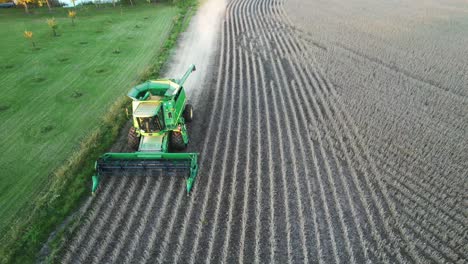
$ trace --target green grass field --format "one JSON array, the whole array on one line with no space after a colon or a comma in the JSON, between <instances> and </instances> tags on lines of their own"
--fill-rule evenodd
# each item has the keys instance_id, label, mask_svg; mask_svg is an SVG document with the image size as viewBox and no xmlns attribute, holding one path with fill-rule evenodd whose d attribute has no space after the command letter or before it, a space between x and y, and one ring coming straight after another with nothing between
<instances>
[{"instance_id":1,"label":"green grass field","mask_svg":"<svg viewBox=\"0 0 468 264\"><path fill-rule=\"evenodd\" d=\"M163 4L140 4L135 7L114 8L106 7L97 9L93 6L78 8L74 27L63 9L57 7L51 15L44 8L31 15L24 15L21 9L12 9L0 10L0 128L1 157L0 162L0 236L5 233L10 224L17 218L26 216L24 208L35 199L50 176L64 161L78 149L80 141L98 126L101 119L113 102L127 92L141 77L152 63L169 32L178 11L177 7ZM45 21L52 16L58 21L58 38L53 36ZM23 37L24 30L32 31L37 49L33 50L30 42Z\"/></svg>"}]
</instances>

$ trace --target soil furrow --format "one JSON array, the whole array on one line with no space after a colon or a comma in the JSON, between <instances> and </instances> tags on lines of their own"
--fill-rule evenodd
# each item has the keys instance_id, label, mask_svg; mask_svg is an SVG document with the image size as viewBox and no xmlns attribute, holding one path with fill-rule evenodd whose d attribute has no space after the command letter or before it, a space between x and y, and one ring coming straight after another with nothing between
<instances>
[{"instance_id":1,"label":"soil furrow","mask_svg":"<svg viewBox=\"0 0 468 264\"><path fill-rule=\"evenodd\" d=\"M95 215L86 230L86 235L80 243L78 244L82 247L77 249L77 255L73 256L72 259L73 261L77 261L81 263L85 261L86 257L89 256L89 249L88 245L90 240L94 240L98 234L97 234L96 230L99 230L110 215L111 211L114 210L118 200L124 192L124 186L125 188L128 181L129 180L125 178L121 178L118 182L117 188L111 192L109 196L99 209L99 211L94 211Z\"/></svg>"},{"instance_id":2,"label":"soil furrow","mask_svg":"<svg viewBox=\"0 0 468 264\"><path fill-rule=\"evenodd\" d=\"M329 207L324 194L323 188L321 188L321 195L325 211L326 214L325 219L327 219L327 226L325 227L330 233L331 242L332 246L331 247L334 253L335 258L335 262L339 262L338 257L337 249L335 239L335 237L333 233L334 231L331 222L331 217L329 211ZM280 36L275 36L279 34L272 34L275 41L274 43L282 43L281 39L280 41ZM282 62L278 60L274 61L272 57L272 65L278 65L279 68ZM281 80L278 75L279 74L275 71L276 82L280 84ZM287 87L287 84L283 83L283 87ZM266 21L272 22L272 19ZM287 123L291 125L291 122L287 122ZM269 27L272 27L271 23ZM293 145L292 143L289 144ZM322 186L322 184L319 185ZM295 144L298 145L300 144Z\"/></svg>"},{"instance_id":3,"label":"soil furrow","mask_svg":"<svg viewBox=\"0 0 468 264\"><path fill-rule=\"evenodd\" d=\"M238 259L239 263L245 263L245 259L251 259L244 256L254 247L252 237L248 236L250 238L246 240L247 234L247 223L253 223L252 216L253 203L255 205L256 193L252 187L254 178L253 175L261 175L258 173L252 174L253 167L256 162L256 156L252 154L260 150L253 143L252 137L258 132L255 128L254 124L258 123L258 122L253 115L252 106L255 102L254 90L256 87L252 84L257 82L253 77L252 63L248 52L250 44L246 44L245 48L241 48L242 55L244 56L246 68L246 78L243 86L247 91L247 111L248 115L247 124L245 125L247 134L247 148L245 168L243 174L245 178L244 183L244 197L242 205L241 203L242 212L241 225L242 227L240 232L239 241L234 241L239 244L238 255ZM252 30L249 21L251 19L247 11L250 3L246 2L241 9L241 18L244 22L243 28L246 30L248 39ZM253 234L256 230L251 230L254 232L249 232L248 234ZM249 224L250 227L255 225Z\"/></svg>"},{"instance_id":4,"label":"soil furrow","mask_svg":"<svg viewBox=\"0 0 468 264\"><path fill-rule=\"evenodd\" d=\"M133 221L128 232L128 237L125 238L124 250L119 251L121 252L116 252L117 258L119 262L126 263L131 262L133 255L133 253L139 240L141 239L144 226L148 221L151 210L154 204L158 202L157 198L161 199L163 197L167 195L167 193L153 191L143 197L144 201L143 206L139 207L137 212L137 216L132 219ZM164 190L168 184L170 179L158 179L158 190ZM160 189L159 188L160 183L164 187Z\"/></svg>"},{"instance_id":5,"label":"soil furrow","mask_svg":"<svg viewBox=\"0 0 468 264\"><path fill-rule=\"evenodd\" d=\"M328 164L328 158L325 158L324 160L326 164L325 168L328 168L326 173L331 184L330 186L335 186L330 188L333 192L334 202L338 210L339 220L340 218L341 227L345 230L345 234L344 238L346 242L346 250L350 254L350 261L355 262L352 249L351 244L349 240L349 233L346 226L344 222L343 214L343 210L341 206L342 201L339 201L336 191L337 188L332 175L337 174L331 172L329 168L336 168ZM289 51L295 50L295 48L292 48L289 40L290 38L284 34L284 32L279 31L280 36L279 39L284 40L285 44L288 48ZM302 85L296 86L293 81L290 86L292 88L291 90L295 91L298 86L300 88L296 90L302 91ZM304 98L303 96L301 97L296 97L297 99L296 105L301 105L302 101L300 98ZM281 76L293 76L290 72L287 75L282 69ZM290 59L290 56L287 56L288 61L290 66L294 67ZM326 154L322 152L320 156L326 157ZM308 131L305 127L300 130L304 131ZM299 126L297 121L296 117L296 126ZM302 110L298 112L302 115ZM284 85L286 87L288 86L285 82ZM305 119L302 124L306 123ZM297 135L298 139L301 135ZM335 156L333 160L337 160ZM290 98L289 94L287 97Z\"/></svg>"},{"instance_id":6,"label":"soil furrow","mask_svg":"<svg viewBox=\"0 0 468 264\"><path fill-rule=\"evenodd\" d=\"M79 246L81 242L85 240L85 237L88 233L85 231L92 227L91 226L92 221L98 214L99 209L104 206L106 199L111 193L112 187L108 187L116 184L117 179L113 177L110 181L106 182L109 185L105 187L103 191L101 188L101 194L97 200L94 200L95 204L90 207L90 211L84 212L85 216L84 218L84 222L82 226L80 226L79 233L77 230L77 235L74 240L70 244L70 246L65 249L66 252L64 256L64 262L71 262L73 254L77 251Z\"/></svg>"},{"instance_id":7,"label":"soil furrow","mask_svg":"<svg viewBox=\"0 0 468 264\"><path fill-rule=\"evenodd\" d=\"M399 260L403 261L404 256L401 256L400 252L406 252L415 260L419 260L419 256L414 252L412 244L408 243L408 239L402 234L403 231L396 225L389 224L389 218L386 214L386 212L390 213L393 219L396 215L395 206L389 197L389 196L386 186L375 175L381 175L375 165L368 152L367 148L362 144L362 140L357 132L355 127L353 127L351 119L344 110L338 111L338 109L334 112L338 113L338 119L343 125L345 131L354 133L352 135L348 134L348 138L356 138L356 144L352 144L351 147L355 155L358 159L358 162L362 164L367 164L366 167L370 167L370 175L367 174L367 170L363 170L365 177L365 184L371 186L374 184L369 180L373 179L374 183L377 187L370 187L370 193L374 202L378 205L376 206L384 224L386 232L390 237L390 241L395 242L401 241L397 238L402 238L407 241L405 242L406 246L400 243L394 243L395 247L399 247L403 250L398 250L390 249L389 252L395 252ZM325 86L330 87L329 84L326 84L326 79L322 79L325 81ZM330 106L335 107L332 100ZM345 121L339 119L343 115ZM394 227L398 230L393 231ZM401 234L399 235L394 233L396 232ZM333 89L329 90L333 93ZM355 143L352 140L351 143ZM363 155L359 155L361 152ZM379 197L383 197L380 200ZM387 210L383 208L389 208ZM369 176L374 175L374 177ZM409 251L406 250L407 247Z\"/></svg>"},{"instance_id":8,"label":"soil furrow","mask_svg":"<svg viewBox=\"0 0 468 264\"><path fill-rule=\"evenodd\" d=\"M275 212L275 203L274 198L273 200L276 185L273 177L274 163L274 157L272 147L272 143L271 116L269 106L268 96L266 88L267 88L267 81L265 75L264 65L262 60L258 57L258 62L261 82L260 83L262 88L263 94L263 99L265 107L264 109L266 117L265 120L267 147L266 146L267 154L266 170L268 177L268 193L265 197L269 197L265 203L269 204L270 213L267 217L268 225L269 228L265 229L265 234L269 234L263 237L264 241L269 241L270 246L269 249L270 254L265 254L265 260L269 258L269 263L276 263L276 251L277 244L276 239L276 232L277 228L274 220Z\"/></svg>"},{"instance_id":9,"label":"soil furrow","mask_svg":"<svg viewBox=\"0 0 468 264\"><path fill-rule=\"evenodd\" d=\"M257 153L257 161L256 170L253 175L257 177L256 187L255 226L255 233L253 249L253 258L255 263L259 263L263 260L267 259L268 254L272 256L272 250L264 250L262 255L262 247L269 249L273 247L273 242L268 242L269 238L268 234L270 230L267 224L270 221L269 214L272 210L270 200L268 198L271 193L266 193L264 190L268 180L266 175L269 175L272 164L269 149L266 145L265 140L270 143L271 133L268 128L269 124L268 113L265 113L267 109L267 104L265 91L259 87L264 87L265 83L261 80L262 74L258 55L252 58L252 68L254 79L254 84L253 88L255 92L254 96L256 107L256 115ZM248 10L250 18L255 18L260 1L249 1ZM248 19L247 22L255 37L261 34L255 30L257 26L255 19ZM264 47L266 43L263 38L259 38L260 46ZM252 42L249 42L250 50L253 51ZM261 119L261 113L264 113L267 117ZM268 189L271 190L271 182L268 182ZM264 128L267 128L267 133L263 132Z\"/></svg>"},{"instance_id":10,"label":"soil furrow","mask_svg":"<svg viewBox=\"0 0 468 264\"><path fill-rule=\"evenodd\" d=\"M316 77L318 76L313 72L312 73L308 72L308 76L315 76L314 80L315 79L319 81L320 84L321 79ZM371 193L374 198L374 201L378 201L379 200L375 200L378 196L376 196L373 187L371 190ZM379 209L379 211L382 215L382 213L383 212L380 206L377 206L377 209ZM322 85L317 86L319 87L330 87L322 83ZM327 108L325 108L325 111L331 111ZM306 65L307 67L306 69L308 69L311 67L308 67L310 65ZM379 190L380 191L384 192L380 187ZM325 92L328 90L326 89L322 91ZM389 197L386 195L384 195L384 197ZM385 217L383 217L384 221L385 223ZM386 200L388 203L388 198ZM388 226L388 224L384 225L387 226ZM318 94L321 95L321 93ZM331 104L332 106L334 105L332 104ZM330 114L330 113L331 112L327 113ZM322 99L323 101L323 96ZM359 152L354 152L357 153ZM345 131L347 131L346 129ZM350 138L352 138L351 136ZM361 145L362 147L362 144ZM367 177L366 178L367 180Z\"/></svg>"},{"instance_id":11,"label":"soil furrow","mask_svg":"<svg viewBox=\"0 0 468 264\"><path fill-rule=\"evenodd\" d=\"M250 120L247 104L249 99L246 95L246 87L243 81L247 77L247 67L244 67L245 61L241 48L236 48L234 54L238 61L236 71L238 75L232 76L238 81L231 87L237 90L238 96L232 98L240 98L237 100L234 99L235 103L234 111L237 115L236 120L236 126L233 130L236 137L231 139L231 144L235 147L230 156L224 156L224 159L230 160L232 156L232 162L225 163L227 167L222 171L223 175L230 176L231 180L226 186L227 192L223 198L222 209L216 215L216 220L220 220L217 230L212 229L213 233L211 235L213 239L210 243L208 261L215 262L220 262L225 261L232 262L232 255L239 257L239 244L236 243L240 236L241 229L242 210L241 203L245 194L244 185L243 183L247 178L243 169L246 166L248 157L244 146L249 146L249 141L247 128L247 124ZM242 22L237 20L235 24L239 24L240 31L242 31L244 26ZM222 252L221 256L213 252ZM240 9L236 6L237 11Z\"/></svg>"},{"instance_id":12,"label":"soil furrow","mask_svg":"<svg viewBox=\"0 0 468 264\"><path fill-rule=\"evenodd\" d=\"M284 96L280 95L278 97L281 104L283 118L286 123L291 124L286 131L290 153L285 155L290 157L287 164L291 164L292 173L283 174L283 184L287 183L286 177L294 177L294 184L291 189L295 190L296 202L292 202L293 206L294 204L298 207L291 210L294 212L298 212L298 215L293 215L292 226L299 226L299 232L298 230L299 237L293 240L302 242L297 246L302 248L303 256L295 256L296 259L292 261L297 263L299 259L308 263L308 250L306 246L305 221L302 197L301 189L299 186L299 174L304 175L305 173L302 166L299 173L298 165L296 154L296 149L302 149L302 143L297 135L297 133L293 140L292 131L298 132L299 128L296 121L295 123L290 121L289 115L284 113L294 113L295 105L289 101L288 105L284 100ZM281 82L278 78L278 72L282 72L282 67L281 62L277 60L276 63L272 63L272 65L279 69L274 70L275 74L274 75L277 79L276 81L281 84ZM282 88L282 93L289 99L290 99L288 89ZM283 87L287 87L286 81L283 78ZM303 156L302 155L302 162L298 164L306 164ZM295 220L299 220L299 223L296 223Z\"/></svg>"},{"instance_id":13,"label":"soil furrow","mask_svg":"<svg viewBox=\"0 0 468 264\"><path fill-rule=\"evenodd\" d=\"M314 95L311 95L312 99L313 97L312 96ZM326 121L324 124L326 125Z\"/></svg>"},{"instance_id":14,"label":"soil furrow","mask_svg":"<svg viewBox=\"0 0 468 264\"><path fill-rule=\"evenodd\" d=\"M353 229L355 228L358 233L359 243L363 252L365 259L369 259L367 247L364 243L363 233L360 227L359 221L360 217L357 215L354 202L350 202L352 201L349 188L349 184L346 180L342 165L338 160L335 150L332 147L331 151L332 157L332 165L328 167L338 168L338 173L332 173L334 174L327 173L332 186L335 186L334 179L334 175L340 175L339 179L342 183L340 184L347 187L344 189L346 197L341 199L348 202L352 216L349 221L353 221L354 226L345 224L344 214L341 205L342 202L338 202L337 205L340 217L340 223L345 233L346 244L352 255L352 248L351 244L356 245L358 243L352 243L348 240L352 237L348 229ZM296 71L292 61L288 59L289 64L298 83L296 84L293 79L291 86L294 87L299 87L299 89L291 89L296 94L296 98L305 98L304 89L301 87L306 87L302 82ZM306 127L307 121L303 119L301 124L303 124L302 131L307 131L305 142L309 142L310 146L316 145L312 141L311 133L315 135L320 134L316 126L310 126ZM317 123L314 116L313 111L308 103L305 103L306 109L304 112L309 116L314 123ZM337 197L337 191L332 187L334 197ZM310 132L311 127L315 130ZM298 91L302 95L297 95ZM321 154L326 156L326 152ZM354 260L353 256L350 260ZM327 141L330 141L327 136Z\"/></svg>"},{"instance_id":15,"label":"soil furrow","mask_svg":"<svg viewBox=\"0 0 468 264\"><path fill-rule=\"evenodd\" d=\"M246 83L244 83L244 79L250 79L248 68L250 66L242 67L248 62L243 55L243 49L237 46L236 50L239 58L238 69L240 74L238 80L238 85L235 89L240 89L238 103L240 109L238 113L237 128L237 134L235 142L235 151L232 156L234 161L232 172L233 175L229 193L226 198L228 203L226 210L228 208L226 226L220 225L218 231L218 236L213 240L214 244L210 244L208 261L215 262L233 262L232 255L241 258L242 252L236 247L241 246L236 240L240 233L242 224L241 219L245 218L245 212L241 210L239 203L246 195L245 190L246 186L241 183L248 184L248 176L242 167L248 168L249 156L249 147L243 159L241 153L245 152L240 147L244 145L250 146L250 132L248 128L250 125L250 109L244 105L250 103L249 97L244 93L251 87L246 87ZM233 9L237 10L235 21L239 28L239 32L246 32L245 19L242 19L242 10L245 5L244 1L233 3ZM235 43L243 42L241 38L237 38L238 34L234 36ZM213 252L223 252L218 256L212 256ZM222 237L224 233L224 240ZM223 214L221 210L220 214Z\"/></svg>"},{"instance_id":16,"label":"soil furrow","mask_svg":"<svg viewBox=\"0 0 468 264\"><path fill-rule=\"evenodd\" d=\"M113 206L115 208L111 214L108 219L115 219L115 222L111 222L110 224L106 223L104 227L98 227L99 232L96 234L99 235L88 241L88 247L90 248L88 258L84 261L87 263L100 263L97 260L103 253L111 241L111 237L112 235L123 220L125 212L129 211L127 207L129 202L129 201L133 201L137 193L135 191L137 187L141 185L144 180L145 179L139 178L137 180L131 181L128 187L125 191L121 198L124 199Z\"/></svg>"},{"instance_id":17,"label":"soil furrow","mask_svg":"<svg viewBox=\"0 0 468 264\"><path fill-rule=\"evenodd\" d=\"M132 207L128 209L128 215L125 219L125 224L119 226L120 228L118 233L114 235L114 241L117 241L117 244L113 244L107 245L107 251L102 258L108 259L105 261L111 263L115 262L124 245L124 243L130 236L130 230L138 214L138 208L140 208L145 196L146 198L150 190L154 191L156 193L160 194L159 189L160 191L161 181L157 181L156 188L151 188L155 186L152 183L156 180L152 179L147 179L147 183L146 181L142 190L138 191L138 196L135 202ZM102 263L103 259L98 258L96 263ZM150 202L153 203L153 201Z\"/></svg>"},{"instance_id":18,"label":"soil furrow","mask_svg":"<svg viewBox=\"0 0 468 264\"><path fill-rule=\"evenodd\" d=\"M168 252L174 252L168 249L172 244L177 244L176 240L170 239L171 232L177 234L178 229L174 229L175 224L178 220L177 214L179 211L179 209L184 202L182 199L186 196L186 192L183 188L183 185L179 185L179 193L175 202L169 203L171 204L167 206L172 210L165 216L168 222L165 229L165 233L162 237L164 238L159 241L157 250L149 250L152 256L156 257L156 260L151 258L144 263L160 263L168 260L167 254L171 254ZM155 246L155 242L151 245ZM172 194L168 194L170 195L176 197Z\"/></svg>"},{"instance_id":19,"label":"soil furrow","mask_svg":"<svg viewBox=\"0 0 468 264\"><path fill-rule=\"evenodd\" d=\"M288 58L289 63L294 73L289 75L293 76L294 75L299 82L299 88L308 87L302 84L301 77L299 77L295 68L298 68L294 64L290 58ZM343 170L342 166L333 165L331 166L326 166L326 168L331 168L335 169L337 166L341 176L343 182L344 173L343 175ZM333 155L333 160L332 158L332 162L339 165L338 159L335 153L334 148L330 148ZM340 215L343 216L343 209L341 209L340 203L337 203L338 210ZM302 92L306 89L298 89L302 94L302 98L307 98L307 96ZM313 133L314 137L317 138L320 133L319 131ZM346 191L348 198L345 198L345 200L349 200L349 188L347 188ZM346 229L346 225L344 223L341 219L341 226ZM330 188L333 192L336 198L336 192L335 188ZM348 187L348 183L344 182L343 185ZM326 153L324 152L321 154L326 158ZM329 136L325 143L330 142ZM328 177L328 179L333 181L333 177ZM335 182L332 182L331 186L335 186ZM334 175L337 173L330 174L329 171L328 175ZM311 110L308 105L309 114ZM316 114L313 114L308 117L312 117ZM326 137L330 133L325 133ZM352 211L354 211L354 206L352 206ZM350 244L348 241L347 243L348 247ZM354 212L353 215L357 215ZM362 234L361 237L361 242L362 240ZM292 90L295 91L296 89ZM353 203L350 204L353 205ZM325 127L327 126L322 126Z\"/></svg>"},{"instance_id":20,"label":"soil furrow","mask_svg":"<svg viewBox=\"0 0 468 264\"><path fill-rule=\"evenodd\" d=\"M134 254L135 257L131 259L136 259L138 263L144 263L148 262L150 256L154 245L156 240L159 236L162 231L161 226L164 219L161 217L157 217L160 215L166 215L166 213L171 207L170 199L173 197L173 194L167 194L159 199L151 200L150 205L151 210L152 214L149 221L153 223L152 219L157 218L155 223L151 225L147 225L145 229L141 234L149 234L147 239L141 239L136 247L135 246L136 251ZM168 189L173 189L175 184L175 180L171 180L170 184Z\"/></svg>"},{"instance_id":21,"label":"soil furrow","mask_svg":"<svg viewBox=\"0 0 468 264\"><path fill-rule=\"evenodd\" d=\"M377 218L376 212L379 206L378 204L374 204L375 199L369 202L367 196L363 195L370 193L371 189L368 184L362 185L362 181L358 177L355 166L358 165L365 166L365 163L354 163L350 160L346 160L353 177L353 183L359 195L361 201L366 212L369 217L368 220L371 227L371 233L375 239L376 244L383 239L382 235L385 234L379 227L381 223L379 218ZM322 125L322 130L328 126L332 125L331 131L340 131L336 122L329 110L323 106L325 101L320 91L315 88L319 85L314 79L310 79L306 76L313 76L310 74L305 74L303 69L299 67L299 72L303 80L315 91L318 96L318 100L310 91L312 90L307 89L312 100L317 107L314 109ZM348 153L346 146L342 140L339 140L340 144L346 159L348 159ZM321 132L317 131L318 139L324 136L320 136ZM323 133L325 137L329 133ZM325 121L327 117L330 122ZM384 254L381 250L379 254Z\"/></svg>"}]
</instances>

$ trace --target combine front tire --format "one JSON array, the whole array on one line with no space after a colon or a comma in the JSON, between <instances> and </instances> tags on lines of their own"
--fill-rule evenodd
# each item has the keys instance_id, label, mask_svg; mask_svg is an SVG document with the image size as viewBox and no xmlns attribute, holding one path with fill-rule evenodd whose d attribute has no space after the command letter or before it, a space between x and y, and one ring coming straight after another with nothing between
<instances>
[{"instance_id":1,"label":"combine front tire","mask_svg":"<svg viewBox=\"0 0 468 264\"><path fill-rule=\"evenodd\" d=\"M185 144L181 133L179 132L172 131L171 134L170 141L170 145L172 149L177 150L183 150L186 148L186 144Z\"/></svg>"},{"instance_id":2,"label":"combine front tire","mask_svg":"<svg viewBox=\"0 0 468 264\"><path fill-rule=\"evenodd\" d=\"M129 131L128 136L128 146L131 150L136 151L137 151L139 146L140 140L140 138L136 131L135 127L132 126Z\"/></svg>"},{"instance_id":3,"label":"combine front tire","mask_svg":"<svg viewBox=\"0 0 468 264\"><path fill-rule=\"evenodd\" d=\"M183 114L184 120L187 122L191 122L193 119L193 108L191 104L187 104L185 107Z\"/></svg>"}]
</instances>

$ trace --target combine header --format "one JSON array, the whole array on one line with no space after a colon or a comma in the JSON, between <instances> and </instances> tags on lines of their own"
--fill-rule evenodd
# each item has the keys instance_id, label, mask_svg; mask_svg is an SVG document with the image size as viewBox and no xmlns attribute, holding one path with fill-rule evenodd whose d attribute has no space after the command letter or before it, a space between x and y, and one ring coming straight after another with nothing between
<instances>
[{"instance_id":1,"label":"combine header","mask_svg":"<svg viewBox=\"0 0 468 264\"><path fill-rule=\"evenodd\" d=\"M92 189L93 195L99 184L99 178L104 175L119 176L127 175L132 176L155 176L159 175L186 176L186 191L190 192L198 171L198 153L170 153L169 151L180 151L186 149L189 140L186 128L185 122L191 122L193 117L193 109L191 105L186 103L186 94L183 84L192 72L197 68L192 64L181 79L164 79L147 81L131 89L128 95L132 100L132 115L133 125L128 132L128 147L137 152L129 153L107 153L101 156L96 162L96 175L92 176L93 184Z\"/></svg>"}]
</instances>

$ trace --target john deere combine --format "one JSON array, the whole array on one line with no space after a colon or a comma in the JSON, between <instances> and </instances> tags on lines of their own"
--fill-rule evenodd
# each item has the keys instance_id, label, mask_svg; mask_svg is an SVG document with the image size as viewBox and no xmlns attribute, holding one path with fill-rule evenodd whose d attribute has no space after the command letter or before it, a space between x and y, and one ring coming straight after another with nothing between
<instances>
[{"instance_id":1,"label":"john deere combine","mask_svg":"<svg viewBox=\"0 0 468 264\"><path fill-rule=\"evenodd\" d=\"M180 151L185 149L189 141L185 123L193 120L193 110L191 105L187 104L186 93L183 84L195 68L192 64L181 79L164 79L147 81L131 89L128 95L132 100L132 115L133 125L128 132L128 146L136 152L128 153L105 153L96 162L96 175L92 176L93 184L92 189L93 195L98 187L100 176L106 175L117 176L123 175L140 176L149 176L164 175L175 176L182 175L186 177L186 191L190 192L198 171L198 153L173 153L172 151Z\"/></svg>"}]
</instances>

